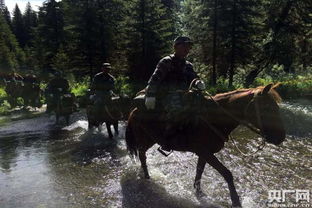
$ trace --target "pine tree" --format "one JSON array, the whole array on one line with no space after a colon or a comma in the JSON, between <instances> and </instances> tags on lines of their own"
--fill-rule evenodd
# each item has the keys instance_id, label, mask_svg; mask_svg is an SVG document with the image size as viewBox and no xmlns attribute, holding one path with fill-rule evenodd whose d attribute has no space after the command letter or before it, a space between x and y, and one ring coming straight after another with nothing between
<instances>
[{"instance_id":1,"label":"pine tree","mask_svg":"<svg viewBox=\"0 0 312 208\"><path fill-rule=\"evenodd\" d=\"M56 55L58 51L60 46L63 45L65 37L64 36L64 23L62 7L62 3L54 0L49 0L44 2L42 7L40 7L38 17L38 26L36 31L35 46L35 53L37 58L40 65L39 67L45 71L45 74L52 69L52 65L54 56Z\"/></svg>"},{"instance_id":2,"label":"pine tree","mask_svg":"<svg viewBox=\"0 0 312 208\"><path fill-rule=\"evenodd\" d=\"M307 61L310 57L307 49L309 44L312 45L311 40L311 28L312 16L311 18L312 5L312 1L291 0L283 1L279 0L269 1L264 0L264 6L266 13L265 26L266 36L264 40L264 44L262 46L262 53L259 57L255 69L248 74L245 80L245 86L249 86L261 72L265 70L269 73L274 64L279 64L284 66L285 72L294 72L295 64L299 65L303 63L303 67L307 65ZM310 33L310 39L308 38Z\"/></svg>"},{"instance_id":3,"label":"pine tree","mask_svg":"<svg viewBox=\"0 0 312 208\"><path fill-rule=\"evenodd\" d=\"M12 24L11 15L7 7L4 7L3 11L2 9L2 13L10 28L12 31Z\"/></svg>"},{"instance_id":4,"label":"pine tree","mask_svg":"<svg viewBox=\"0 0 312 208\"><path fill-rule=\"evenodd\" d=\"M26 6L25 12L24 12L23 16L25 32L25 45L29 46L27 47L32 47L33 45L34 36L35 31L34 31L38 24L37 14L33 11L31 6L29 2L28 2Z\"/></svg>"},{"instance_id":5,"label":"pine tree","mask_svg":"<svg viewBox=\"0 0 312 208\"><path fill-rule=\"evenodd\" d=\"M2 15L0 15L0 73L6 73L19 70L19 66L24 64L24 55L23 51L19 48L17 41L15 37L11 31L6 21Z\"/></svg>"},{"instance_id":6,"label":"pine tree","mask_svg":"<svg viewBox=\"0 0 312 208\"><path fill-rule=\"evenodd\" d=\"M252 63L254 54L257 50L257 33L259 26L256 20L261 16L257 11L260 6L255 0L250 1L244 0L227 0L219 1L217 0L195 1L187 0L185 6L186 11L184 19L188 22L185 27L188 32L199 45L195 46L200 48L198 56L202 62L209 66L210 70L211 82L214 86L216 82L217 76L229 77L229 86L233 86L233 78L237 67L246 65Z\"/></svg>"},{"instance_id":7,"label":"pine tree","mask_svg":"<svg viewBox=\"0 0 312 208\"><path fill-rule=\"evenodd\" d=\"M120 42L122 34L122 29L120 25L123 11L123 1L119 0L115 0L75 1L66 0L64 2L66 29L65 27L67 47L70 50L66 51L71 58L71 65L74 70L86 74L88 74L92 77L99 70L101 63L108 62L116 60L117 63L120 63L120 57L122 57L118 51L125 50L120 46Z\"/></svg>"},{"instance_id":8,"label":"pine tree","mask_svg":"<svg viewBox=\"0 0 312 208\"><path fill-rule=\"evenodd\" d=\"M172 20L166 16L166 9L160 0L153 0L149 1L143 0L132 0L129 4L129 13L130 15L127 20L127 27L126 31L128 35L127 54L129 69L129 75L132 80L135 81L139 88L146 84L148 79L154 70L157 63L161 57L170 52L172 45L173 30Z\"/></svg>"},{"instance_id":9,"label":"pine tree","mask_svg":"<svg viewBox=\"0 0 312 208\"><path fill-rule=\"evenodd\" d=\"M16 5L13 11L12 26L13 32L15 35L17 39L19 44L22 48L25 47L26 40L25 33L25 29L23 17L21 12L17 4Z\"/></svg>"},{"instance_id":10,"label":"pine tree","mask_svg":"<svg viewBox=\"0 0 312 208\"><path fill-rule=\"evenodd\" d=\"M201 62L206 66L201 66L202 69L200 73L202 77L206 77L210 76L210 80L212 85L216 85L217 73L217 64L218 60L217 43L218 10L220 5L216 4L216 0L212 1L186 0L183 5L184 11L184 15L182 16L182 20L184 23L184 28L189 35L194 41L192 56L197 57L193 60L195 60L195 64L200 65Z\"/></svg>"}]
</instances>

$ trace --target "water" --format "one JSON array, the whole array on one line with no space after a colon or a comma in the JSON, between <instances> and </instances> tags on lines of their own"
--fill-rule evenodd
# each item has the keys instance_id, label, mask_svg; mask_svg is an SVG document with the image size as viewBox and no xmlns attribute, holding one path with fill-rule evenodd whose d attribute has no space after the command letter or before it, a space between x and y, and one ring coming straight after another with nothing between
<instances>
[{"instance_id":1,"label":"water","mask_svg":"<svg viewBox=\"0 0 312 208\"><path fill-rule=\"evenodd\" d=\"M143 180L139 162L131 160L127 153L124 139L124 132L125 122L119 125L121 131L119 136L115 136L113 140L108 139L105 127L101 131L88 132L86 119L83 113L76 113L71 120L72 125L63 127L55 127L53 118L46 115L41 115L35 118L11 122L0 128L0 208L33 207L91 207L154 208L198 208L229 207L231 203L226 182L216 171L207 165L204 172L202 182L202 188L205 194L200 196L196 195L193 189L193 183L197 158L194 154L175 152L167 158L161 155L157 150L157 144L147 152L147 162L151 176L150 180ZM267 207L268 199L268 191L274 189L312 189L311 159L312 145L311 135L312 113L311 104L300 101L282 104L282 111L287 130L287 139L281 146L267 145L264 150L251 157L243 157L230 141L225 148L216 155L233 173L236 187L245 208L261 207ZM243 128L239 128L233 134L240 149L245 152L251 152L256 150L259 140L258 136ZM288 196L290 201L294 199Z\"/></svg>"}]
</instances>

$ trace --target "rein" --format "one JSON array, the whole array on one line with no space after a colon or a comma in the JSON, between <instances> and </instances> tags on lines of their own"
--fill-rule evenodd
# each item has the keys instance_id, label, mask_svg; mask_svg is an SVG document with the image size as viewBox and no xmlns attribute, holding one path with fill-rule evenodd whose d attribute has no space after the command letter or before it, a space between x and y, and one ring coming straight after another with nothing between
<instances>
[{"instance_id":1,"label":"rein","mask_svg":"<svg viewBox=\"0 0 312 208\"><path fill-rule=\"evenodd\" d=\"M205 91L205 92L212 100L223 112L236 121L249 129L255 133L261 136L262 140L261 144L257 147L257 150L249 154L243 153L236 144L232 136L230 134L229 137L233 144L240 153L244 156L251 156L257 153L258 151L263 150L264 147L266 143L265 142L264 136L261 132L262 124L260 116L259 107L259 105L256 99L257 95L258 94L254 94L254 96L250 102L249 102L244 111L244 117L250 104L254 101L255 101L256 115L258 124L260 128L260 129L257 128L253 126L249 123L244 120L239 119L235 116L229 112L221 106L220 106L218 102L216 102L213 98L209 93L210 92ZM220 137L222 138L224 142L228 140L228 139L224 137L220 131L212 126L211 124L206 121L205 121L210 128Z\"/></svg>"}]
</instances>

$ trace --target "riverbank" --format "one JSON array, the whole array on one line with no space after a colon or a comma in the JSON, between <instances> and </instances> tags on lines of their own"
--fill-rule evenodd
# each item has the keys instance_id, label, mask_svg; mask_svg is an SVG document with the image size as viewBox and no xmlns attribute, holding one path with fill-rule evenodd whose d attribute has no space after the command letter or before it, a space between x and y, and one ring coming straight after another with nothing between
<instances>
[{"instance_id":1,"label":"riverbank","mask_svg":"<svg viewBox=\"0 0 312 208\"><path fill-rule=\"evenodd\" d=\"M13 109L7 109L4 111L0 113L0 126L1 126L11 121L26 119L34 118L39 116L43 114L44 113L46 109L46 105L44 105L40 108L26 108L26 109L18 107Z\"/></svg>"}]
</instances>

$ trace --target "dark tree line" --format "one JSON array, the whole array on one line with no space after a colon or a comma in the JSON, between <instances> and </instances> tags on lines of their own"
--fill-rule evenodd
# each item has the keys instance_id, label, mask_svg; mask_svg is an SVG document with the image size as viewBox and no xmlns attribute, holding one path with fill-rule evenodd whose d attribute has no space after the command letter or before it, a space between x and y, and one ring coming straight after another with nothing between
<instances>
[{"instance_id":1,"label":"dark tree line","mask_svg":"<svg viewBox=\"0 0 312 208\"><path fill-rule=\"evenodd\" d=\"M11 16L6 7L1 8L0 27L0 71L16 71L23 74L31 71L48 80L48 74L56 70L74 74L77 79L96 74L102 62L111 62L114 68L113 73L119 76L127 76L139 88L144 85L161 57L172 52L172 41L178 34L189 35L195 42L193 51L190 57L195 64L195 69L214 86L220 77L229 81L227 85L232 86L238 75L241 82L249 86L260 73L269 73L271 68L276 64L281 65L286 73L295 73L299 66L305 71L311 66L312 58L311 49L312 5L311 1L291 0L176 0L66 0L60 1L46 0L36 13L29 3L24 11L20 11L17 4Z\"/></svg>"},{"instance_id":2,"label":"dark tree line","mask_svg":"<svg viewBox=\"0 0 312 208\"><path fill-rule=\"evenodd\" d=\"M211 82L214 86L218 77L223 77L229 80L229 86L233 86L233 77L241 71L245 71L245 77L241 80L245 86L249 86L259 74L265 70L268 74L273 65L277 64L282 65L286 73L294 73L298 67L302 64L305 71L311 64L311 54L312 38L311 34L312 20L312 2L299 0L275 0L271 1L265 0L190 0L184 0L185 9L183 19L185 23L185 28L191 36L193 36L198 44L195 56L200 58L199 62L206 65L206 71L211 78Z\"/></svg>"}]
</instances>

